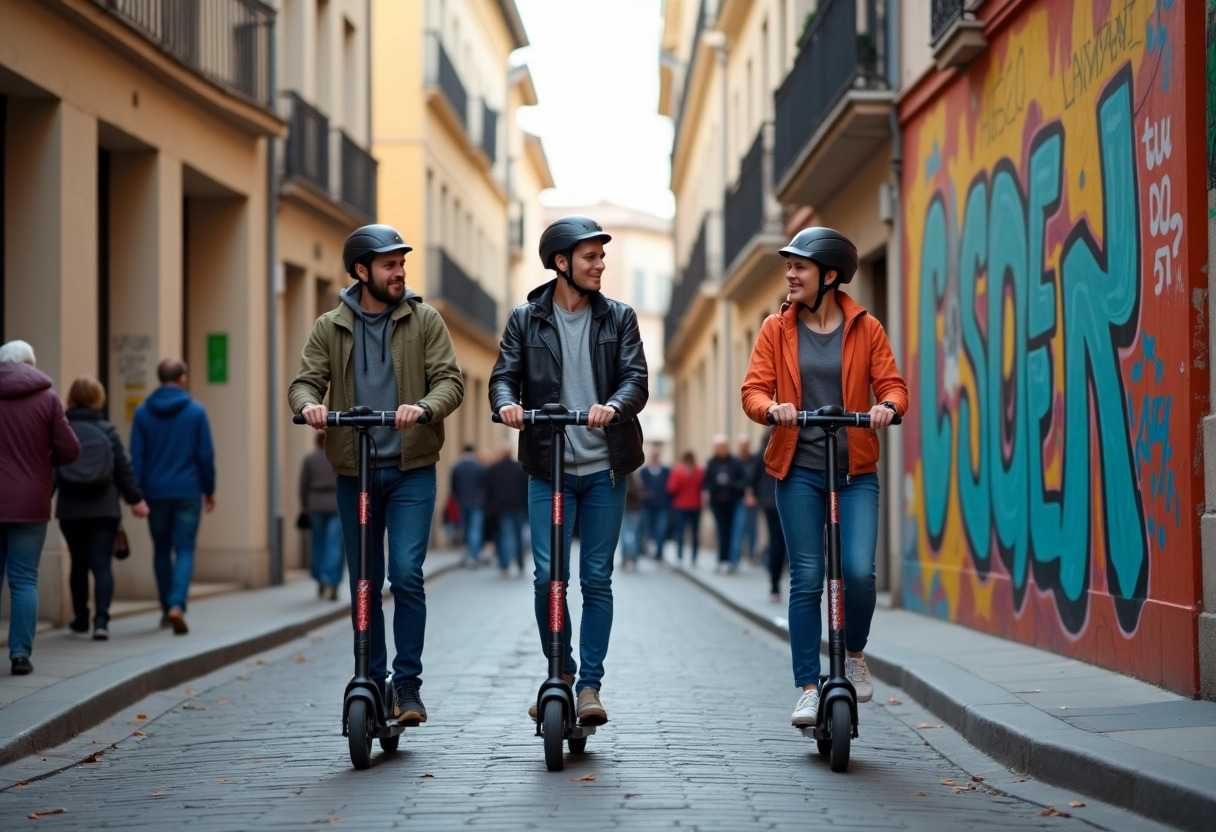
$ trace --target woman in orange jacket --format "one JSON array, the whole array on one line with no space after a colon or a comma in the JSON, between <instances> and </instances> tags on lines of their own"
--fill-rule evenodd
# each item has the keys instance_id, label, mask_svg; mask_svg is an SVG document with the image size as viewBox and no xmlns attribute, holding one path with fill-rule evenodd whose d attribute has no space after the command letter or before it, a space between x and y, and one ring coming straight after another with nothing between
<instances>
[{"instance_id":1,"label":"woman in orange jacket","mask_svg":"<svg viewBox=\"0 0 1216 832\"><path fill-rule=\"evenodd\" d=\"M777 478L776 502L787 547L790 571L789 626L795 685L802 689L791 723L799 727L816 724L820 672L821 600L824 581L824 528L826 500L824 431L796 426L796 412L833 404L871 415L871 429L847 428L838 438L845 615L846 671L861 703L874 695L863 653L876 603L874 566L879 506L877 463L880 449L874 431L885 427L908 408L908 388L900 375L883 325L838 287L852 280L858 264L855 245L836 230L817 227L801 230L780 253L787 258L788 297L778 313L767 317L756 340L742 388L742 405L749 418L764 425L770 413L776 425L764 455L766 470Z\"/></svg>"}]
</instances>

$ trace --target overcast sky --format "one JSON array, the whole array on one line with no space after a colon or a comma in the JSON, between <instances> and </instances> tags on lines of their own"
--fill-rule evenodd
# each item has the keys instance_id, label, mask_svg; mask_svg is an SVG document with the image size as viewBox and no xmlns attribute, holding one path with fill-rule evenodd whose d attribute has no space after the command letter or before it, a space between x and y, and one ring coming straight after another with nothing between
<instances>
[{"instance_id":1,"label":"overcast sky","mask_svg":"<svg viewBox=\"0 0 1216 832\"><path fill-rule=\"evenodd\" d=\"M540 105L522 109L519 117L522 128L541 137L557 187L541 196L546 205L588 204L603 199L670 218L674 212L674 200L669 190L672 126L669 119L657 113L659 43L662 29L661 0L516 0L531 45L514 53L513 62L529 64Z\"/></svg>"}]
</instances>

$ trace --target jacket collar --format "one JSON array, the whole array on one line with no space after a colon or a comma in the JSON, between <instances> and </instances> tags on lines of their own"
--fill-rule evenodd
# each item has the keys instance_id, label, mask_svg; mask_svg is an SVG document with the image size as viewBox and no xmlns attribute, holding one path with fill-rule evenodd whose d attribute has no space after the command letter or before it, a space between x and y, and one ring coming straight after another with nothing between
<instances>
[{"instance_id":1,"label":"jacket collar","mask_svg":"<svg viewBox=\"0 0 1216 832\"><path fill-rule=\"evenodd\" d=\"M414 300L421 301L421 296L414 293L407 286L407 291L401 302L393 309L389 320L395 321L413 313L413 306L409 301ZM345 303L340 303L334 318L335 323L353 332L355 325L354 311Z\"/></svg>"},{"instance_id":2,"label":"jacket collar","mask_svg":"<svg viewBox=\"0 0 1216 832\"><path fill-rule=\"evenodd\" d=\"M783 302L779 312L786 348L784 352L787 368L794 378L800 378L800 369L798 363L798 315L797 304L787 301ZM854 300L845 292L837 289L837 299L844 316L842 342L856 319L867 313L866 309Z\"/></svg>"},{"instance_id":3,"label":"jacket collar","mask_svg":"<svg viewBox=\"0 0 1216 832\"><path fill-rule=\"evenodd\" d=\"M535 288L526 296L537 314L547 321L551 321L553 317L553 300L558 278L555 278ZM589 295L593 317L600 317L608 312L608 304L602 293L598 291Z\"/></svg>"}]
</instances>

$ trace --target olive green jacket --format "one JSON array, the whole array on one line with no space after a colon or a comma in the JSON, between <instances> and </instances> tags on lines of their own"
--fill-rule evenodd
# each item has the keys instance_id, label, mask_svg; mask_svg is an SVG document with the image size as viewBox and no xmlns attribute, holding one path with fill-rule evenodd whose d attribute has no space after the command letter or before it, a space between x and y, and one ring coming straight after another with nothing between
<instances>
[{"instance_id":1,"label":"olive green jacket","mask_svg":"<svg viewBox=\"0 0 1216 832\"><path fill-rule=\"evenodd\" d=\"M399 404L426 403L432 413L429 422L401 431L401 471L435 464L444 441L443 420L461 404L464 393L463 377L446 324L435 309L421 302L421 298L411 292L391 313L390 351L397 378ZM306 405L323 403L329 393L328 409L341 412L355 405L352 360L355 332L354 311L344 303L319 317L301 354L302 365L287 393L293 415L300 413ZM326 433L325 453L337 474L357 476L357 430L331 430Z\"/></svg>"}]
</instances>

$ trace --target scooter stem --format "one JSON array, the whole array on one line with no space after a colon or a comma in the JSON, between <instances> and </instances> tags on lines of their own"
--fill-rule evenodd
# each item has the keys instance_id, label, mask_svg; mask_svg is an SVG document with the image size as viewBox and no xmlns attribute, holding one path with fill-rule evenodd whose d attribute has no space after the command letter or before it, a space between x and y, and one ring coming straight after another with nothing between
<instances>
[{"instance_id":1,"label":"scooter stem","mask_svg":"<svg viewBox=\"0 0 1216 832\"><path fill-rule=\"evenodd\" d=\"M358 442L359 461L358 472L358 499L357 512L358 534L357 569L354 604L355 616L355 676L367 679L370 675L370 597L371 593L369 545L370 541L370 451L371 439L367 428L360 426Z\"/></svg>"},{"instance_id":2,"label":"scooter stem","mask_svg":"<svg viewBox=\"0 0 1216 832\"><path fill-rule=\"evenodd\" d=\"M564 563L565 558L564 511L564 452L565 436L561 428L552 430L552 466L553 478L551 518L549 620L550 626L548 645L549 675L551 680L560 680L562 676L564 656L563 643L563 634L565 623L565 586Z\"/></svg>"},{"instance_id":3,"label":"scooter stem","mask_svg":"<svg viewBox=\"0 0 1216 832\"><path fill-rule=\"evenodd\" d=\"M826 469L825 473L828 496L828 521L825 527L825 544L829 630L828 634L830 679L842 679L845 675L844 612L844 591L841 562L841 542L839 508L839 485L836 428L829 428L825 430Z\"/></svg>"}]
</instances>

